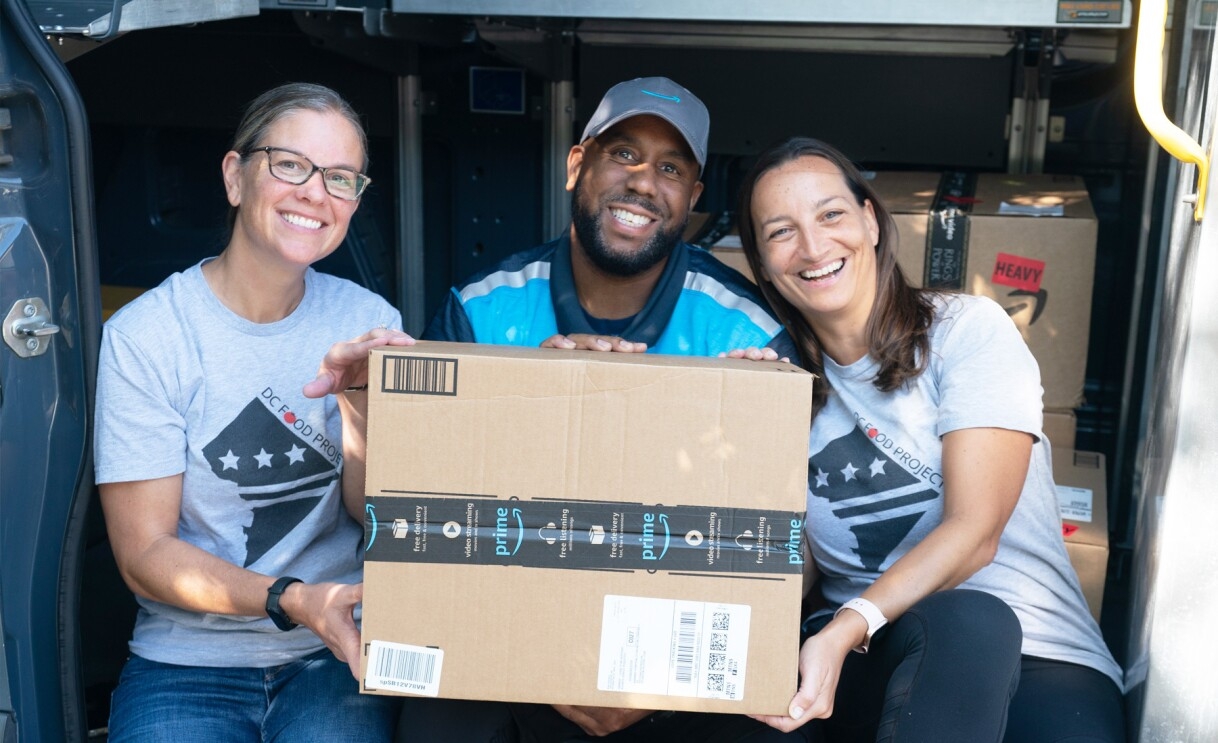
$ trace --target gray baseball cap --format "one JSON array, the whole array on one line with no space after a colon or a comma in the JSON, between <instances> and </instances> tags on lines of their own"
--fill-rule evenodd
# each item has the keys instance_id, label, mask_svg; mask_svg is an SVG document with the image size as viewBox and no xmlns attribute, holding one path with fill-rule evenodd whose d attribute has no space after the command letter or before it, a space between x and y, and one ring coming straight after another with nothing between
<instances>
[{"instance_id":1,"label":"gray baseball cap","mask_svg":"<svg viewBox=\"0 0 1218 743\"><path fill-rule=\"evenodd\" d=\"M709 128L709 114L703 103L687 89L665 77L647 77L621 82L608 90L588 122L580 141L597 136L621 121L637 115L654 115L667 121L680 132L689 145L701 169L705 166Z\"/></svg>"}]
</instances>

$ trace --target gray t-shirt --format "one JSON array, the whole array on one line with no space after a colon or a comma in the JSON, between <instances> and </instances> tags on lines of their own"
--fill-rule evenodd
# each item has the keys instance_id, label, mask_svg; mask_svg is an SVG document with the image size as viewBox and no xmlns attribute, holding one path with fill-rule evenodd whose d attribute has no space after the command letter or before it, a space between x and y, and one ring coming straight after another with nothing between
<instances>
[{"instance_id":1,"label":"gray t-shirt","mask_svg":"<svg viewBox=\"0 0 1218 743\"><path fill-rule=\"evenodd\" d=\"M1003 535L994 561L960 585L994 594L1012 607L1023 628L1023 654L1085 665L1100 670L1121 686L1121 672L1108 650L1087 606L1064 546L1049 447L1042 433L1042 393L1038 366L1003 308L986 298L963 295L936 296L936 317L930 332L930 361L926 371L899 391L881 394L872 384L879 365L869 356L845 367L825 358L825 375L833 390L812 426L809 447L808 533L815 559L822 572L825 597L836 606L858 595L943 520L942 435L958 429L988 427L1024 431L1037 437L1022 493Z\"/></svg>"},{"instance_id":2,"label":"gray t-shirt","mask_svg":"<svg viewBox=\"0 0 1218 743\"><path fill-rule=\"evenodd\" d=\"M378 325L401 328L400 314L382 298L346 280L307 270L304 297L289 317L267 325L250 322L228 310L209 289L199 264L166 280L119 311L105 324L98 373L95 449L97 483L149 480L184 473L179 528L180 538L234 564L270 576L292 575L307 581L359 582L362 574L362 528L343 508L341 497L341 419L335 398L307 399L301 392L332 343L354 337ZM220 667L265 667L290 662L322 648L321 641L305 627L282 633L267 618L200 614L142 598L130 651L157 662Z\"/></svg>"}]
</instances>

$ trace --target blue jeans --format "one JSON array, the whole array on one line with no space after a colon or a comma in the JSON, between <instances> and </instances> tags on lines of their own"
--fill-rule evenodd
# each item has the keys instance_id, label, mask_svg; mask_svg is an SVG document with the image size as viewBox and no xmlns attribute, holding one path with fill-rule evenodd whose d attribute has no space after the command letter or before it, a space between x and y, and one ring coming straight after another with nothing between
<instances>
[{"instance_id":1,"label":"blue jeans","mask_svg":"<svg viewBox=\"0 0 1218 743\"><path fill-rule=\"evenodd\" d=\"M399 700L393 697L361 695L346 663L338 661L329 650L322 650L301 660L268 668L218 668L164 664L133 655L128 659L112 697L109 730L109 743L290 743L391 741L394 731Z\"/></svg>"}]
</instances>

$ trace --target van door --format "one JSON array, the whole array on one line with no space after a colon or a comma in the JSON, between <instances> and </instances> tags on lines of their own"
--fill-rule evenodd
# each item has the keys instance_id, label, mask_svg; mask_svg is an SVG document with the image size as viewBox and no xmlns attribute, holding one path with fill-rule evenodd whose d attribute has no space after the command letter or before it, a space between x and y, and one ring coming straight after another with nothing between
<instances>
[{"instance_id":1,"label":"van door","mask_svg":"<svg viewBox=\"0 0 1218 743\"><path fill-rule=\"evenodd\" d=\"M93 486L89 436L100 318L87 128L82 107L72 80L20 0L0 0L0 319L4 323L0 351L0 621L3 667L0 671L0 741L83 741L83 710L78 669L77 610L80 534Z\"/></svg>"},{"instance_id":2,"label":"van door","mask_svg":"<svg viewBox=\"0 0 1218 743\"><path fill-rule=\"evenodd\" d=\"M1131 360L1145 370L1147 380L1139 409L1144 410L1135 494L1138 515L1131 594L1131 617L1126 679L1132 722L1131 738L1144 742L1199 743L1218 740L1218 710L1214 697L1218 650L1213 621L1218 617L1218 556L1213 532L1218 522L1218 495L1215 491L1214 465L1218 449L1218 398L1213 387L1218 366L1218 219L1213 193L1218 184L1213 170L1159 157L1160 175L1154 192L1161 194L1162 225L1151 219L1156 209L1147 210L1148 242L1165 246L1144 271L1161 276L1151 304L1156 315L1147 354ZM1180 131L1172 132L1150 102L1139 94L1138 109L1153 135L1170 150L1197 163L1212 158L1218 82L1218 59L1215 55L1215 3L1198 0L1175 4L1169 55L1145 47L1144 42L1157 42L1166 13L1164 0L1142 0L1137 65L1175 57L1175 74L1168 74L1167 97L1178 101L1170 115ZM1158 67L1138 70L1139 84L1165 79ZM1146 17L1156 5L1159 16Z\"/></svg>"}]
</instances>

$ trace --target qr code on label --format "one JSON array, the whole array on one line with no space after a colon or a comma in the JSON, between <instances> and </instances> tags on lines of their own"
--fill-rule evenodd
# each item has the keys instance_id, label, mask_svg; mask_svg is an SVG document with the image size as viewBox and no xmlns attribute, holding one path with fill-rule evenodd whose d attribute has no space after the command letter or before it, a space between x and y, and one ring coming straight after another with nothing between
<instances>
[{"instance_id":1,"label":"qr code on label","mask_svg":"<svg viewBox=\"0 0 1218 743\"><path fill-rule=\"evenodd\" d=\"M708 674L707 679L707 690L714 692L722 692L724 689L724 683L725 679L722 674Z\"/></svg>"},{"instance_id":2,"label":"qr code on label","mask_svg":"<svg viewBox=\"0 0 1218 743\"><path fill-rule=\"evenodd\" d=\"M722 671L726 669L726 656L722 653L709 653L708 667L710 671Z\"/></svg>"},{"instance_id":3,"label":"qr code on label","mask_svg":"<svg viewBox=\"0 0 1218 743\"><path fill-rule=\"evenodd\" d=\"M727 635L722 632L712 632L710 638L710 649L716 651L724 651L727 649L728 643Z\"/></svg>"},{"instance_id":4,"label":"qr code on label","mask_svg":"<svg viewBox=\"0 0 1218 743\"><path fill-rule=\"evenodd\" d=\"M712 629L719 630L730 630L730 614L727 612L714 612L712 620Z\"/></svg>"}]
</instances>

